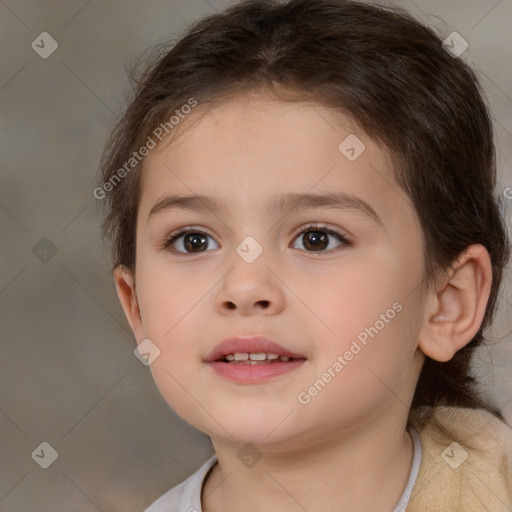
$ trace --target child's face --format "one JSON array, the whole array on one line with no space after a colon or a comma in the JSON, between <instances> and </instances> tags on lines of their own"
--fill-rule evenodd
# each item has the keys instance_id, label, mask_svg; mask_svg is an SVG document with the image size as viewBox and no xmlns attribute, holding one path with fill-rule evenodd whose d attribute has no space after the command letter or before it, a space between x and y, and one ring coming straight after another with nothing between
<instances>
[{"instance_id":1,"label":"child's face","mask_svg":"<svg viewBox=\"0 0 512 512\"><path fill-rule=\"evenodd\" d=\"M162 352L149 368L163 396L177 413L205 434L237 443L289 443L307 445L339 434L368 421L382 426L384 419L406 417L423 356L416 350L422 326L422 238L413 207L394 184L388 156L363 133L355 132L367 148L352 162L337 148L354 130L347 125L341 127L324 108L277 102L261 96L250 102L247 98L218 106L174 143L153 151L146 160L137 228L136 290L142 323L133 315L131 322L138 343L148 337ZM302 354L308 359L291 372L253 383L234 382L216 373L204 359L226 337L255 334L270 338L292 352ZM368 203L380 219L380 223L362 210L326 208L268 211L267 205L283 194L324 194L329 193L347 194ZM167 195L208 196L226 205L226 211L173 209L148 215L155 204ZM208 235L204 242L186 243L184 235L165 250L162 245L170 233L189 226ZM239 255L236 248L249 236L264 250L251 264ZM342 234L352 245L345 245L334 236L321 232L324 241L315 238L308 223L327 223L327 228ZM309 391L316 384L320 391Z\"/></svg>"}]
</instances>

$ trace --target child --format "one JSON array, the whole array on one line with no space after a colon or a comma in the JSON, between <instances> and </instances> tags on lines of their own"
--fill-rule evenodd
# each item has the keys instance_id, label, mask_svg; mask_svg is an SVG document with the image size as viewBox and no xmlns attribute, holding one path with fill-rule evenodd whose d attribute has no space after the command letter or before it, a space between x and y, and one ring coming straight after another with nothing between
<instances>
[{"instance_id":1,"label":"child","mask_svg":"<svg viewBox=\"0 0 512 512\"><path fill-rule=\"evenodd\" d=\"M484 341L483 330L491 324L510 247L494 188L496 177L492 125L475 75L438 36L399 9L343 0L246 1L197 22L170 51L165 50L142 76L135 97L108 142L96 197L109 199L104 231L113 241L113 269L117 291L139 348L163 397L182 418L210 437L215 453L197 472L152 503L146 512L409 511L510 511L512 506L512 432L500 412L481 401L469 374L472 352Z\"/></svg>"}]
</instances>

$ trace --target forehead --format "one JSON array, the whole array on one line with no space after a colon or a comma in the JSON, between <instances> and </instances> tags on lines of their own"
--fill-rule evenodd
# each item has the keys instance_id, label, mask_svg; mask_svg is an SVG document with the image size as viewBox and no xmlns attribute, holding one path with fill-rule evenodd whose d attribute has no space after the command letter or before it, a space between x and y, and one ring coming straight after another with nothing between
<instances>
[{"instance_id":1,"label":"forehead","mask_svg":"<svg viewBox=\"0 0 512 512\"><path fill-rule=\"evenodd\" d=\"M387 152L368 137L348 118L333 110L310 103L284 102L265 95L242 97L201 109L201 105L183 121L170 143L161 144L147 156L144 164L140 213L147 217L154 203L165 194L200 195L214 196L241 209L250 207L253 212L258 210L258 205L267 207L267 199L280 193L337 192L356 195L373 206L384 217L392 213L398 202L407 200L396 184L392 175L392 162Z\"/></svg>"}]
</instances>

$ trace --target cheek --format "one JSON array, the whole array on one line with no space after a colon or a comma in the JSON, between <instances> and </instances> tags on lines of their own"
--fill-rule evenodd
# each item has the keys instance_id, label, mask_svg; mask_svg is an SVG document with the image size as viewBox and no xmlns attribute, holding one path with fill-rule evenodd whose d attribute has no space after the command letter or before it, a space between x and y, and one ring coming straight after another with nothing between
<instances>
[{"instance_id":1,"label":"cheek","mask_svg":"<svg viewBox=\"0 0 512 512\"><path fill-rule=\"evenodd\" d=\"M294 290L308 307L310 312L310 326L315 318L319 330L324 336L340 340L342 344L373 324L403 296L402 281L399 277L399 265L395 260L394 254L384 248L379 253L373 252L345 258L323 270L321 276L310 271L298 276ZM389 314L394 316L392 310Z\"/></svg>"},{"instance_id":2,"label":"cheek","mask_svg":"<svg viewBox=\"0 0 512 512\"><path fill-rule=\"evenodd\" d=\"M326 411L331 411L325 420L327 429L329 423L333 428L339 421L345 421L349 424L356 424L358 420L370 414L377 414L392 407L401 408L403 403L407 403L407 383L410 377L410 369L415 350L415 341L418 335L411 310L411 302L407 300L405 304L392 303L389 308L366 304L363 314L351 315L349 311L340 316L335 328L338 335L329 342L325 339L318 341L317 348L319 352L318 358L301 391L305 393L302 400L310 400L309 405L304 406L303 413L312 416L324 416ZM383 313L385 321L378 316Z\"/></svg>"},{"instance_id":3,"label":"cheek","mask_svg":"<svg viewBox=\"0 0 512 512\"><path fill-rule=\"evenodd\" d=\"M191 392L192 370L197 370L203 356L200 340L204 331L202 327L205 321L204 305L208 300L207 294L214 282L192 276L188 272L176 267L154 265L141 265L137 281L137 291L144 328L144 335L154 343L160 351L160 355L151 365L151 372L160 391L170 404L179 408L179 402L187 397L180 398L183 392L183 385Z\"/></svg>"},{"instance_id":4,"label":"cheek","mask_svg":"<svg viewBox=\"0 0 512 512\"><path fill-rule=\"evenodd\" d=\"M345 265L337 272L333 272L329 284L322 287L311 302L306 301L319 319L317 331L322 334L316 336L319 344L319 362L327 368L334 363L340 354L347 361L342 372L353 381L368 384L367 379L377 379L373 372L393 385L403 378L416 346L418 331L417 318L420 298L415 289L421 274L419 266L403 260L391 249L381 250L377 256Z\"/></svg>"},{"instance_id":5,"label":"cheek","mask_svg":"<svg viewBox=\"0 0 512 512\"><path fill-rule=\"evenodd\" d=\"M205 281L192 277L186 272L168 266L162 267L155 264L146 266L141 265L138 278L137 290L142 318L144 323L144 334L160 349L160 354L149 367L161 395L177 414L189 421L201 416L200 411L196 411L198 405L191 397L201 395L200 381L195 377L202 358L199 343L202 331L200 323L205 321L201 302L211 285L205 285Z\"/></svg>"},{"instance_id":6,"label":"cheek","mask_svg":"<svg viewBox=\"0 0 512 512\"><path fill-rule=\"evenodd\" d=\"M172 265L159 261L146 263L143 259L137 269L137 293L142 317L144 322L145 332L148 337L152 336L161 340L173 337L173 333L183 324L190 322L190 316L194 314L194 310L200 309L200 301L209 288L208 283L203 280L195 278L191 268L182 268L178 265Z\"/></svg>"}]
</instances>

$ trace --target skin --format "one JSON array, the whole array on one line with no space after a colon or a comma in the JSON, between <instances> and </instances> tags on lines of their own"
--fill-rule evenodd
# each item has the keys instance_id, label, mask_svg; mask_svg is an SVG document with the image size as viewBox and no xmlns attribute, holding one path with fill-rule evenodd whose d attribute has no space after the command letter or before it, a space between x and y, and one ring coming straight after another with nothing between
<instances>
[{"instance_id":1,"label":"skin","mask_svg":"<svg viewBox=\"0 0 512 512\"><path fill-rule=\"evenodd\" d=\"M405 427L413 394L425 355L445 362L472 339L481 324L490 290L491 268L488 252L480 245L469 246L433 290L423 289L422 234L413 206L393 182L389 155L347 120L325 108L301 103L285 103L263 93L234 99L213 107L175 140L152 151L145 161L136 237L137 257L135 275L120 266L114 272L117 292L138 344L148 337L162 352L149 368L165 401L185 420L210 437L219 461L208 475L201 497L204 512L231 511L392 511L401 496L409 475L414 448ZM203 360L225 337L262 334L307 357L307 363L293 372L255 384L233 383L214 373ZM336 190L356 196L370 204L382 221L380 225L356 211L317 209L269 215L264 204L277 193L318 193ZM297 400L298 393L308 390L365 329L373 325L397 301L403 308L306 406ZM229 212L173 210L147 217L153 205L166 194L210 195L227 201ZM206 252L174 254L162 244L170 232L192 225L210 235ZM341 246L334 236L319 252L308 250L302 227L311 222L325 223L352 243ZM352 163L338 149L339 144L351 133L363 141L367 149ZM263 247L263 253L250 265L236 253L236 247L249 235ZM262 458L249 468L236 456L246 443L253 444ZM173 244L176 250L185 251L183 236Z\"/></svg>"}]
</instances>

